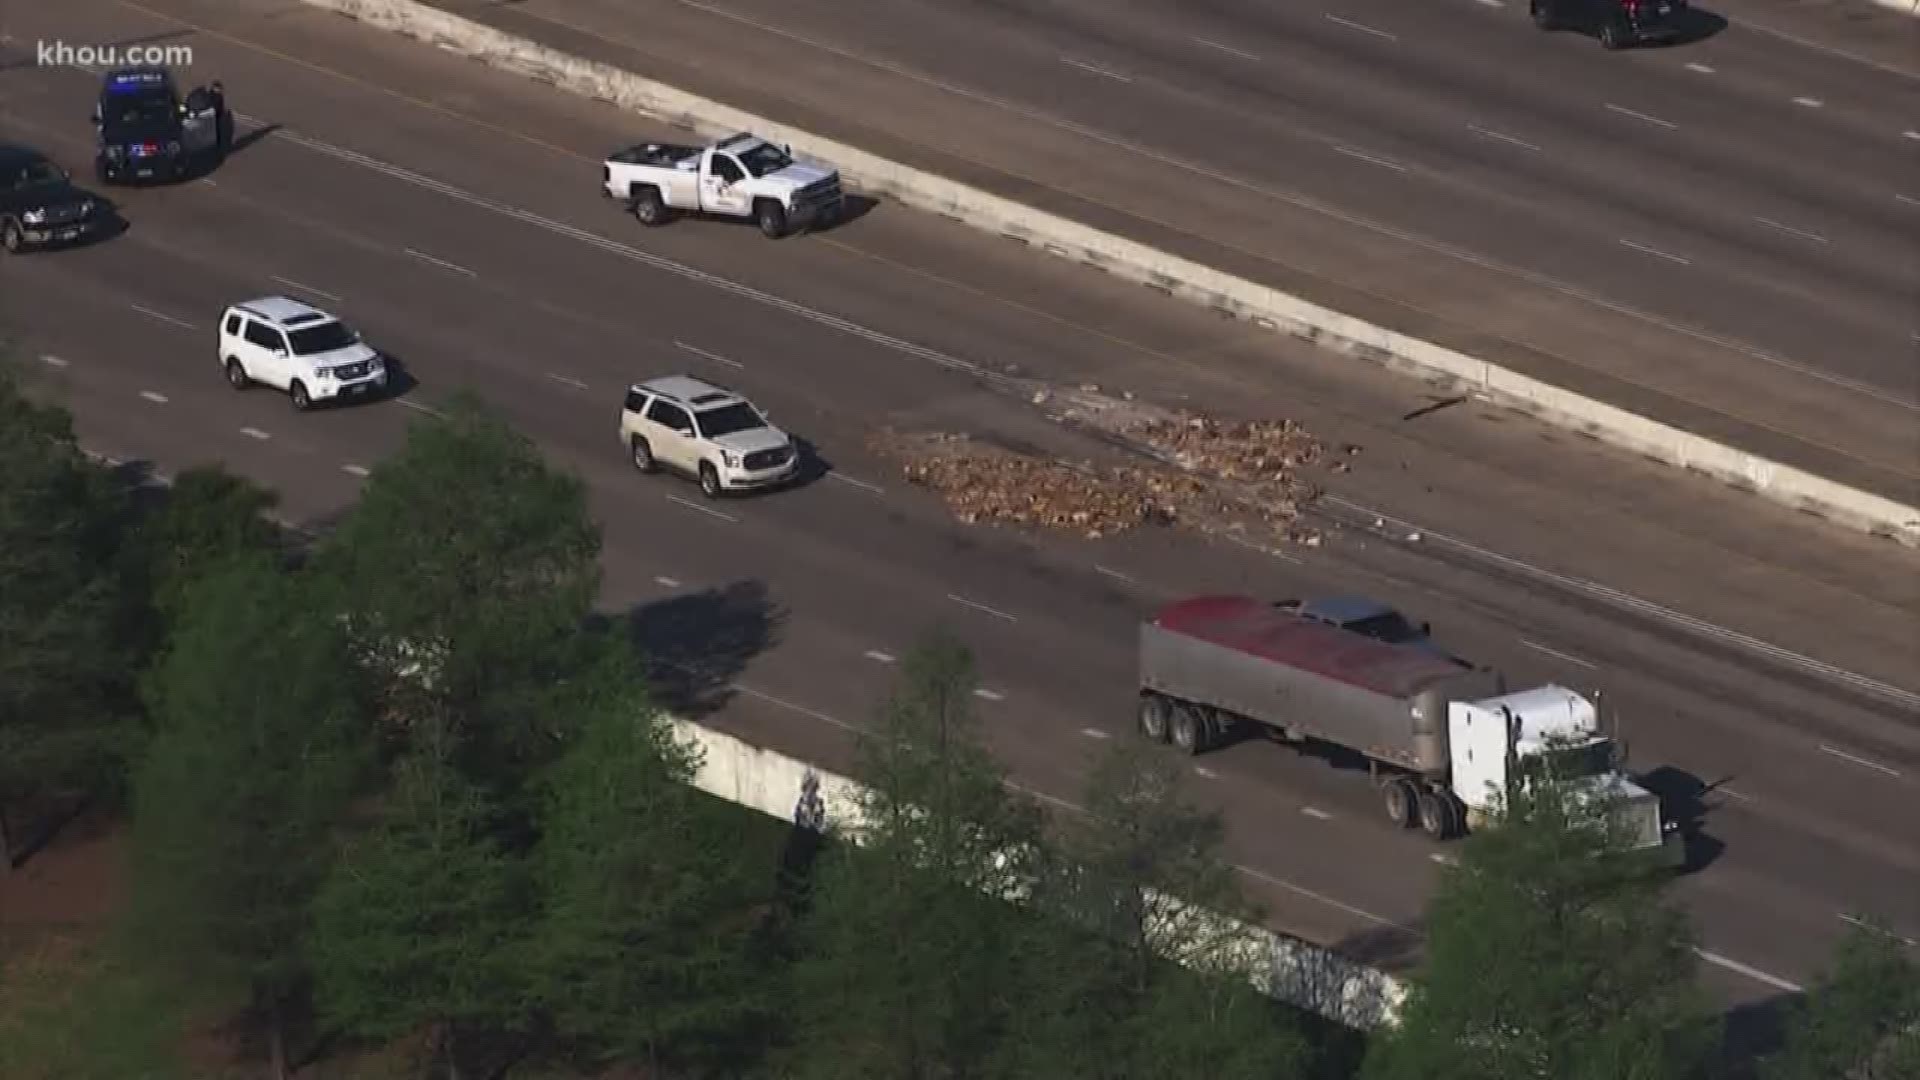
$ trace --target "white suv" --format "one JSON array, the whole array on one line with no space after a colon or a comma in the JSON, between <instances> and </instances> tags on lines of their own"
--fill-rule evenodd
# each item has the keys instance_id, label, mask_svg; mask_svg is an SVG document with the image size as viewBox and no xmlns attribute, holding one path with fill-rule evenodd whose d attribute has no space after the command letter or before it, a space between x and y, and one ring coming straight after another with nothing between
<instances>
[{"instance_id":1,"label":"white suv","mask_svg":"<svg viewBox=\"0 0 1920 1080\"><path fill-rule=\"evenodd\" d=\"M317 402L370 394L386 387L387 373L383 357L363 342L358 333L333 316L307 304L278 295L234 304L223 313L218 334L219 356L229 383L238 391L259 383L287 392L295 409L305 411Z\"/></svg>"},{"instance_id":2,"label":"white suv","mask_svg":"<svg viewBox=\"0 0 1920 1080\"><path fill-rule=\"evenodd\" d=\"M788 435L770 424L766 416L745 398L729 390L692 377L670 376L632 385L626 395L620 423L621 439L638 471L649 473L665 468L697 479L709 499L729 492L780 484L796 475L799 452Z\"/></svg>"}]
</instances>

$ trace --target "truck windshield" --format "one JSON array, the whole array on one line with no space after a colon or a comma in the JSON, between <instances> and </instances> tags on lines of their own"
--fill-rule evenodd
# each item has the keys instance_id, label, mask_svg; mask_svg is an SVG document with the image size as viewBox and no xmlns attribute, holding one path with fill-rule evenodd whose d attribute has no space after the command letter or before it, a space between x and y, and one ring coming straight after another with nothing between
<instances>
[{"instance_id":1,"label":"truck windshield","mask_svg":"<svg viewBox=\"0 0 1920 1080\"><path fill-rule=\"evenodd\" d=\"M699 426L704 437L711 439L764 427L765 423L756 411L748 404L741 402L697 414Z\"/></svg>"},{"instance_id":2,"label":"truck windshield","mask_svg":"<svg viewBox=\"0 0 1920 1080\"><path fill-rule=\"evenodd\" d=\"M1533 776L1545 776L1563 780L1603 775L1613 770L1616 756L1614 743L1610 740L1600 740L1583 746L1567 748L1558 748L1524 758L1521 763L1522 771Z\"/></svg>"},{"instance_id":3,"label":"truck windshield","mask_svg":"<svg viewBox=\"0 0 1920 1080\"><path fill-rule=\"evenodd\" d=\"M793 164L792 158L778 147L768 144L762 144L738 156L740 162L754 178L759 178L786 168Z\"/></svg>"}]
</instances>

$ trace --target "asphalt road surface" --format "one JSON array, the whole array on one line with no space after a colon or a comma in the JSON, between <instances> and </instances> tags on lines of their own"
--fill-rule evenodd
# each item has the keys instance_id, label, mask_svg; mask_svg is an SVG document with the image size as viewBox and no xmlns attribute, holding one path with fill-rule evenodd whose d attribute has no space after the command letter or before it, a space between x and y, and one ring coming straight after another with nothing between
<instances>
[{"instance_id":1,"label":"asphalt road surface","mask_svg":"<svg viewBox=\"0 0 1920 1080\"><path fill-rule=\"evenodd\" d=\"M1698 432L1911 503L1920 492L1920 21L1866 4L1752 0L1700 10L1691 40L1669 47L1610 54L1579 34L1537 32L1520 0L1358 0L1308 5L1228 0L535 0L508 5L429 0L437 5L1155 245Z\"/></svg>"},{"instance_id":2,"label":"asphalt road surface","mask_svg":"<svg viewBox=\"0 0 1920 1080\"><path fill-rule=\"evenodd\" d=\"M681 662L687 710L721 728L840 770L905 650L933 623L951 625L978 651L984 728L1024 788L1070 805L1100 744L1130 735L1135 621L1169 597L1219 589L1274 596L1365 590L1433 622L1443 643L1526 684L1549 679L1603 692L1642 770L1667 792L1697 787L1699 869L1678 886L1702 924L1709 980L1731 1002L1761 999L1808 979L1853 914L1920 936L1920 849L1909 825L1920 779L1914 554L1851 536L1467 401L1450 404L1377 370L1169 303L944 222L881 206L828 233L771 244L743 225L688 220L647 232L594 192L602 149L647 134L629 117L325 15L171 2L166 10L78 0L59 8L57 31L67 41L175 40L196 49L196 77L222 77L243 120L240 149L205 182L114 193L131 227L97 246L0 261L0 322L18 333L38 384L71 403L90 448L166 471L217 460L284 493L286 515L318 529L352 502L365 474L456 389L476 390L587 481L606 531L606 601L658 655ZM1079 460L1103 451L1028 405L1032 387L1088 385L1226 415L1292 416L1336 446L1359 445L1352 473L1325 476L1325 546L1274 551L1160 531L1100 542L963 527L864 447L879 426L962 431ZM1247 742L1196 761L1195 793L1228 815L1232 852L1280 927L1395 968L1418 955L1421 909L1446 849L1391 829L1361 776L1267 743ZM792 491L708 504L687 484L633 475L616 438L617 403L627 382L682 370L736 385L818 449L819 475ZM276 291L337 309L401 362L409 378L396 400L300 415L269 390L235 394L221 381L212 325L223 304ZM0 136L43 146L84 176L92 75L32 65L14 41L0 70Z\"/></svg>"}]
</instances>

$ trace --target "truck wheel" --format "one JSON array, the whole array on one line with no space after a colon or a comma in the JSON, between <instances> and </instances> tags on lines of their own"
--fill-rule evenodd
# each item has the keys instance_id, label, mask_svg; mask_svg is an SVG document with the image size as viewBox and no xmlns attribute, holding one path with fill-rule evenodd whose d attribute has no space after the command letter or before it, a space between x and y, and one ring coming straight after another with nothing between
<instances>
[{"instance_id":1,"label":"truck wheel","mask_svg":"<svg viewBox=\"0 0 1920 1080\"><path fill-rule=\"evenodd\" d=\"M716 469L710 462L702 462L699 467L698 478L703 495L710 499L719 499L725 492Z\"/></svg>"},{"instance_id":2,"label":"truck wheel","mask_svg":"<svg viewBox=\"0 0 1920 1080\"><path fill-rule=\"evenodd\" d=\"M651 187L644 187L636 194L631 195L630 208L634 216L645 226L656 227L665 224L668 218L668 209L658 189Z\"/></svg>"},{"instance_id":3,"label":"truck wheel","mask_svg":"<svg viewBox=\"0 0 1920 1080\"><path fill-rule=\"evenodd\" d=\"M777 203L767 200L759 203L756 208L756 219L760 230L768 239L780 239L788 234L788 219L785 210Z\"/></svg>"},{"instance_id":4,"label":"truck wheel","mask_svg":"<svg viewBox=\"0 0 1920 1080\"><path fill-rule=\"evenodd\" d=\"M645 439L635 435L631 441L631 460L636 470L643 474L650 474L656 471L656 463L649 445Z\"/></svg>"},{"instance_id":5,"label":"truck wheel","mask_svg":"<svg viewBox=\"0 0 1920 1080\"><path fill-rule=\"evenodd\" d=\"M1610 20L1603 25L1600 33L1599 42L1603 49L1610 51L1618 50L1624 46L1625 40L1614 21Z\"/></svg>"},{"instance_id":6,"label":"truck wheel","mask_svg":"<svg viewBox=\"0 0 1920 1080\"><path fill-rule=\"evenodd\" d=\"M9 253L18 253L24 245L24 240L20 226L13 220L9 219L0 223L0 248L4 248Z\"/></svg>"},{"instance_id":7,"label":"truck wheel","mask_svg":"<svg viewBox=\"0 0 1920 1080\"><path fill-rule=\"evenodd\" d=\"M225 365L225 372L227 380L232 388L239 391L244 391L252 385L252 381L246 373L240 362L235 358L229 357Z\"/></svg>"},{"instance_id":8,"label":"truck wheel","mask_svg":"<svg viewBox=\"0 0 1920 1080\"><path fill-rule=\"evenodd\" d=\"M1420 824L1424 832L1433 840L1447 840L1456 835L1457 823L1450 797L1444 793L1428 789L1420 791L1418 798Z\"/></svg>"},{"instance_id":9,"label":"truck wheel","mask_svg":"<svg viewBox=\"0 0 1920 1080\"><path fill-rule=\"evenodd\" d=\"M309 392L301 381L295 380L291 385L289 392L291 403L295 410L301 412L309 411L312 407L312 403Z\"/></svg>"},{"instance_id":10,"label":"truck wheel","mask_svg":"<svg viewBox=\"0 0 1920 1080\"><path fill-rule=\"evenodd\" d=\"M1181 707L1173 710L1170 728L1171 740L1176 749L1187 755L1198 755L1205 747L1205 720L1195 708Z\"/></svg>"},{"instance_id":11,"label":"truck wheel","mask_svg":"<svg viewBox=\"0 0 1920 1080\"><path fill-rule=\"evenodd\" d=\"M1401 828L1410 828L1417 823L1419 794L1412 781L1402 776L1387 782L1383 791L1388 818Z\"/></svg>"},{"instance_id":12,"label":"truck wheel","mask_svg":"<svg viewBox=\"0 0 1920 1080\"><path fill-rule=\"evenodd\" d=\"M1169 738L1171 706L1167 699L1157 694L1148 693L1141 695L1138 712L1138 721L1141 733L1151 742L1165 744Z\"/></svg>"}]
</instances>

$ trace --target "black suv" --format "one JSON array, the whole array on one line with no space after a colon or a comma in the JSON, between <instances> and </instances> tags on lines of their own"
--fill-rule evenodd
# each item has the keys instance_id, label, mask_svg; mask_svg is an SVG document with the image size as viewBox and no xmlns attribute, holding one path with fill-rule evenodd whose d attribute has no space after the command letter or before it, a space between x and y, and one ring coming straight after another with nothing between
<instances>
[{"instance_id":1,"label":"black suv","mask_svg":"<svg viewBox=\"0 0 1920 1080\"><path fill-rule=\"evenodd\" d=\"M1596 35L1603 48L1611 50L1646 42L1671 40L1679 36L1687 10L1686 0L1530 0L1530 12L1535 25L1542 30L1571 29Z\"/></svg>"},{"instance_id":2,"label":"black suv","mask_svg":"<svg viewBox=\"0 0 1920 1080\"><path fill-rule=\"evenodd\" d=\"M114 69L105 74L93 117L97 135L96 176L103 183L131 180L172 180L184 178L225 149L224 134L231 128L224 115L224 104L209 88L196 88L181 100L170 72L159 66Z\"/></svg>"},{"instance_id":3,"label":"black suv","mask_svg":"<svg viewBox=\"0 0 1920 1080\"><path fill-rule=\"evenodd\" d=\"M106 224L108 216L99 201L73 185L67 172L40 153L23 147L0 144L0 248L12 254L28 248L78 241L92 235Z\"/></svg>"}]
</instances>

